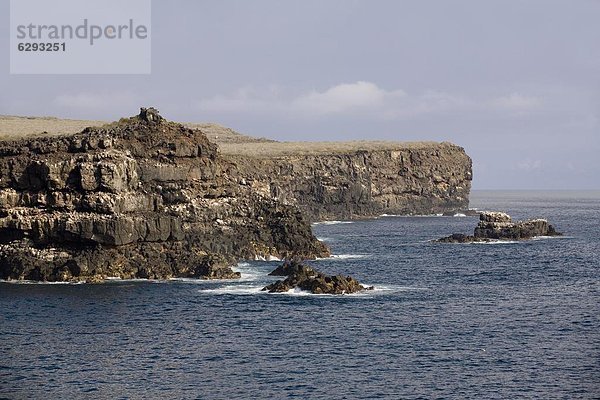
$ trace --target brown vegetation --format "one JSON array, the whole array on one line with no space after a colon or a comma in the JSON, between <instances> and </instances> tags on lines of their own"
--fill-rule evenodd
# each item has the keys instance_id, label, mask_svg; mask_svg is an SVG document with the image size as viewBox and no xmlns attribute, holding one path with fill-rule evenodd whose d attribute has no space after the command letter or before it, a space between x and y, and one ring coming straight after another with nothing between
<instances>
[{"instance_id":1,"label":"brown vegetation","mask_svg":"<svg viewBox=\"0 0 600 400\"><path fill-rule=\"evenodd\" d=\"M434 142L358 141L334 142L278 142L270 139L253 137L241 134L229 128L213 123L183 123L187 127L200 130L206 135L208 139L218 144L222 154L261 157L274 157L294 155L319 154L330 154L349 153L364 150L419 149L431 146ZM36 117L0 116L0 140L13 140L21 138L51 135L74 134L90 126L114 125L105 121L62 119L51 117Z\"/></svg>"}]
</instances>

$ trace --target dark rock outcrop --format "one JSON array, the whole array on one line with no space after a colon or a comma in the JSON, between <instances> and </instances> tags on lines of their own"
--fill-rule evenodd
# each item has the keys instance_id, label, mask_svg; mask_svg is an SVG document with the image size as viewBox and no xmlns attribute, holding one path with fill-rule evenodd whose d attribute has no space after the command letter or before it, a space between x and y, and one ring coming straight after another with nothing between
<instances>
[{"instance_id":1,"label":"dark rock outcrop","mask_svg":"<svg viewBox=\"0 0 600 400\"><path fill-rule=\"evenodd\" d=\"M286 292L292 289L297 288L316 294L348 294L360 292L366 290L373 290L373 287L366 287L362 285L355 279L349 276L338 275L334 276L329 276L311 267L298 262L292 261L283 264L269 274L277 276L288 276L283 280L279 280L269 285L262 289L271 293L282 292Z\"/></svg>"},{"instance_id":2,"label":"dark rock outcrop","mask_svg":"<svg viewBox=\"0 0 600 400\"><path fill-rule=\"evenodd\" d=\"M474 231L473 236L456 233L444 238L438 239L437 242L450 243L459 243L488 242L492 240L521 240L530 239L537 236L557 236L562 235L555 230L555 228L544 219L536 219L514 222L508 214L500 212L488 212L480 212L480 220Z\"/></svg>"},{"instance_id":3,"label":"dark rock outcrop","mask_svg":"<svg viewBox=\"0 0 600 400\"><path fill-rule=\"evenodd\" d=\"M281 258L293 253L306 258L329 255L327 247L315 238L308 222L297 208L267 196L241 181L239 168L219 155L216 145L210 142L203 133L165 120L153 108L142 109L140 115L96 128L88 128L75 135L0 142L0 279L24 279L58 281L73 280L98 280L105 277L142 278L196 277L209 278L232 278L239 276L228 267L237 259L273 256Z\"/></svg>"}]
</instances>

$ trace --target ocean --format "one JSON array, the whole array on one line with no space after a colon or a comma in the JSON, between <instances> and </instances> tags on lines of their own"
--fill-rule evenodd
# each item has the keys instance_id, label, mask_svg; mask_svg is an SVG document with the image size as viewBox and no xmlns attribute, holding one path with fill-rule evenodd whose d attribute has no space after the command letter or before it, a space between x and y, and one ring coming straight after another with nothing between
<instances>
[{"instance_id":1,"label":"ocean","mask_svg":"<svg viewBox=\"0 0 600 400\"><path fill-rule=\"evenodd\" d=\"M303 293L267 294L259 289L278 278L266 276L279 262L253 261L238 264L242 279L233 281L115 281L99 285L75 284L0 283L0 398L93 399L272 399L291 398L312 399L489 398L592 399L600 396L600 192L473 192L470 205L476 209L506 211L515 219L546 217L564 236L521 242L481 244L443 244L430 241L455 232L472 233L478 217L388 216L367 220L318 223L313 226L316 235L330 245L334 257L309 263L329 274L349 274L376 290L347 296L314 295Z\"/></svg>"}]
</instances>

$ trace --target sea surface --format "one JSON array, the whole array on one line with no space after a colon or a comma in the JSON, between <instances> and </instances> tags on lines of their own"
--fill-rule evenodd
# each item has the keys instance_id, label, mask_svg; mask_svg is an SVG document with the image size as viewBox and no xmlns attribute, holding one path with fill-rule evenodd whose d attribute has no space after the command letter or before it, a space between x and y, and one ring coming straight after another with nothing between
<instances>
[{"instance_id":1,"label":"sea surface","mask_svg":"<svg viewBox=\"0 0 600 400\"><path fill-rule=\"evenodd\" d=\"M0 398L65 399L195 399L311 399L492 398L587 399L600 398L600 192L474 192L470 201L473 208L505 211L515 218L547 217L565 237L493 244L437 244L429 241L456 232L471 233L478 217L384 217L362 221L314 224L315 234L329 244L335 256L311 264L329 274L349 274L377 289L371 293L341 296L313 295L304 293L268 294L259 289L276 278L266 276L279 263L255 261L237 265L243 276L240 281L116 281L101 285L0 283Z\"/></svg>"}]
</instances>

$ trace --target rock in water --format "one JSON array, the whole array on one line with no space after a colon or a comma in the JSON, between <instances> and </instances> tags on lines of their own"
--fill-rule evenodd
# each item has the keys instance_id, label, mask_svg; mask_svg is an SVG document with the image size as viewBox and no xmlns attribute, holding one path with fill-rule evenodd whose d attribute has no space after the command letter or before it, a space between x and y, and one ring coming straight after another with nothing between
<instances>
[{"instance_id":1,"label":"rock in water","mask_svg":"<svg viewBox=\"0 0 600 400\"><path fill-rule=\"evenodd\" d=\"M293 253L306 258L330 255L328 248L314 237L309 224L295 206L282 203L243 183L237 165L221 157L215 144L211 143L202 132L164 120L155 108L142 108L139 115L100 127L88 128L76 135L36 138L0 142L0 279L21 279L47 281L87 280L98 281L107 277L164 279L174 277L193 277L216 279L240 277L228 267L240 259L273 256L283 258Z\"/></svg>"},{"instance_id":2,"label":"rock in water","mask_svg":"<svg viewBox=\"0 0 600 400\"><path fill-rule=\"evenodd\" d=\"M286 292L297 287L302 290L308 291L314 294L349 294L367 290L373 290L375 287L366 287L362 285L355 279L349 276L338 275L334 276L329 276L311 267L295 261L285 263L270 273L269 275L283 276L287 276L286 279L277 281L261 289L270 293L281 292Z\"/></svg>"},{"instance_id":3,"label":"rock in water","mask_svg":"<svg viewBox=\"0 0 600 400\"><path fill-rule=\"evenodd\" d=\"M456 233L450 236L436 240L439 242L453 243L489 242L491 240L521 240L530 239L537 236L557 236L562 235L555 230L555 228L544 219L534 219L530 220L513 222L511 218L508 214L501 212L493 212L488 211L480 213L480 220L474 231L474 235L472 236Z\"/></svg>"}]
</instances>

